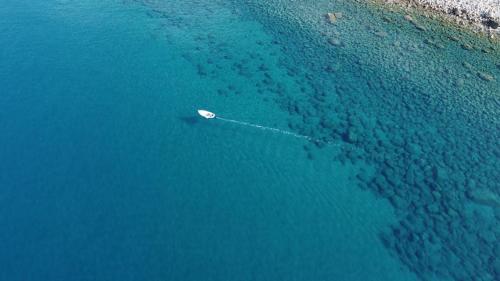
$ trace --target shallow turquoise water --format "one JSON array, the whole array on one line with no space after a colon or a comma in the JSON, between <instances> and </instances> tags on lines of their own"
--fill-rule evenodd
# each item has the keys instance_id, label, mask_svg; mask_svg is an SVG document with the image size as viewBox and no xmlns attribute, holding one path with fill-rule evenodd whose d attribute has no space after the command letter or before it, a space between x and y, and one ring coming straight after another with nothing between
<instances>
[{"instance_id":1,"label":"shallow turquoise water","mask_svg":"<svg viewBox=\"0 0 500 281\"><path fill-rule=\"evenodd\" d=\"M377 9L354 3L336 3L325 1L104 1L7 1L0 9L0 79L2 87L0 98L0 168L1 280L409 280L424 279L495 278L497 267L498 210L471 195L471 187L498 192L498 108L498 81L482 81L477 70L499 77L498 46L484 41L472 41L478 48L472 52L445 38L437 23L425 22L432 31L423 35L391 13L385 22ZM195 112L198 107L210 109L224 117L278 128L322 140L316 144L286 135L215 120L200 120ZM324 23L323 14L332 9L341 9L346 17L335 27ZM358 18L371 19L371 26L355 24ZM332 46L327 39L340 38L340 45ZM479 248L483 255L476 255L469 247ZM470 220L481 223L471 228ZM444 147L449 154L442 158Z\"/></svg>"}]
</instances>

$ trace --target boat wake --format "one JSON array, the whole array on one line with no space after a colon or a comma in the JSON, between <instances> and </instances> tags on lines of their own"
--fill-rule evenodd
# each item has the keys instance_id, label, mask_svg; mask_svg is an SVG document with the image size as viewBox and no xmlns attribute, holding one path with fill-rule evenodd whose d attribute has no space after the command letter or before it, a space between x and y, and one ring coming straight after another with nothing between
<instances>
[{"instance_id":1,"label":"boat wake","mask_svg":"<svg viewBox=\"0 0 500 281\"><path fill-rule=\"evenodd\" d=\"M236 120L224 118L217 116L216 115L215 119L236 124L255 128L263 130L271 131L282 134L292 136L298 138L304 139L315 142L320 142L326 144L331 144L334 142L328 141L330 142L326 142L322 140L313 138L309 136L303 135L288 131L276 128L264 126Z\"/></svg>"},{"instance_id":2,"label":"boat wake","mask_svg":"<svg viewBox=\"0 0 500 281\"><path fill-rule=\"evenodd\" d=\"M264 130L272 131L283 134L305 139L310 140L314 140L314 139L308 136L298 134L288 131L275 128L269 127L264 126L250 123L236 120L219 117L217 115L216 119L237 124L256 128Z\"/></svg>"},{"instance_id":3,"label":"boat wake","mask_svg":"<svg viewBox=\"0 0 500 281\"><path fill-rule=\"evenodd\" d=\"M309 141L326 144L333 144L333 141L325 141L320 139L316 139L312 137L305 135L298 134L293 132L276 128L264 126L247 122L230 119L217 116L215 113L205 110L199 108L198 113L199 115L207 119L215 119L236 124L255 128L263 130L271 131L286 135L292 136L298 138L305 139Z\"/></svg>"}]
</instances>

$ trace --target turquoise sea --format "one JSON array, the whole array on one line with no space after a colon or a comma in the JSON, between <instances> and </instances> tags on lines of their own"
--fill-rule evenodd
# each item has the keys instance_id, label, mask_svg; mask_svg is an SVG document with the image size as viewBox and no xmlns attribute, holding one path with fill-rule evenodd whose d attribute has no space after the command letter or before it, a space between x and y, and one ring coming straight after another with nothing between
<instances>
[{"instance_id":1,"label":"turquoise sea","mask_svg":"<svg viewBox=\"0 0 500 281\"><path fill-rule=\"evenodd\" d=\"M134 0L3 0L0 7L0 280L300 280L500 280L500 43L414 12L409 20L402 11L360 1L320 0ZM195 111L200 108L211 110L221 117L282 130L267 130L218 119L204 120ZM324 17L327 12L341 13L333 24Z\"/></svg>"}]
</instances>

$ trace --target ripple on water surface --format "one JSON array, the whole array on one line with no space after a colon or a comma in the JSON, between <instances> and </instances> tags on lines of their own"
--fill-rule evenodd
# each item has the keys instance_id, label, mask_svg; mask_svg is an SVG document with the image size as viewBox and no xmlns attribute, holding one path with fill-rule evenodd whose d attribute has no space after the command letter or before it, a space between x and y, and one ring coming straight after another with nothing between
<instances>
[{"instance_id":1,"label":"ripple on water surface","mask_svg":"<svg viewBox=\"0 0 500 281\"><path fill-rule=\"evenodd\" d=\"M0 260L10 265L0 276L66 276L84 265L79 276L113 280L161 279L184 280L406 280L416 279L499 280L499 162L498 128L500 61L498 44L474 37L413 14L407 15L356 2L255 0L211 1L157 1L91 2L58 1L28 6L15 22L37 18L30 31L21 28L9 33L5 59L25 47L39 59L20 64L14 60L4 60L0 74L7 82L0 107L18 118L0 124L11 135L25 131L28 140L36 132L41 140L22 147L23 141L2 144L1 156L16 165L2 163L3 179L26 183L37 201L14 195L2 207L18 206L44 220L42 231L28 227L30 220L17 210L2 220L12 227L0 239L8 242ZM193 119L197 105L213 110L221 116L291 131L318 141L310 142L234 124ZM39 242L23 245L23 251L6 247L20 244L20 232ZM54 71L29 72L37 64ZM39 257L32 265L20 264L32 257ZM20 93L27 98L16 108ZM47 196L47 186L57 188ZM50 38L41 30L52 29ZM324 16L334 12L334 19Z\"/></svg>"},{"instance_id":2,"label":"ripple on water surface","mask_svg":"<svg viewBox=\"0 0 500 281\"><path fill-rule=\"evenodd\" d=\"M498 226L499 200L498 188L499 90L498 79L500 59L498 43L489 41L415 14L405 15L400 12L363 4L328 1L293 1L235 1L234 14L258 21L271 37L255 40L258 46L280 49L274 52L260 50L233 64L233 71L249 80L258 80L248 90L255 89L257 94L265 93L289 114L289 129L327 141L336 140L345 144L335 158L342 162L368 162L375 173L358 173L359 186L369 189L389 200L396 210L400 221L382 235L382 240L405 264L422 278L483 279L498 279L498 249L494 243L499 234ZM266 52L273 58L270 65L257 63ZM325 18L327 12L336 13L335 20ZM200 76L208 75L201 65ZM230 93L221 89L221 96ZM230 54L222 59L234 59ZM255 77L260 71L264 77ZM309 154L316 150L308 147Z\"/></svg>"},{"instance_id":3,"label":"ripple on water surface","mask_svg":"<svg viewBox=\"0 0 500 281\"><path fill-rule=\"evenodd\" d=\"M404 263L422 278L485 279L499 279L498 240L499 191L498 187L499 153L499 86L497 81L500 52L498 43L445 27L438 22L414 15L407 15L357 3L295 1L291 4L280 1L248 1L254 4L247 10L250 16L258 19L282 46L288 62L285 67L293 71L300 65L303 74L298 77L308 86L303 96L288 95L280 101L290 114L295 130L313 134L317 138L333 138L345 141L344 150L336 157L341 161L355 162L361 160L373 166L375 173L370 175L362 173L358 174L359 184L388 199L396 209L400 222L382 236L385 245L394 251ZM327 11L342 14L333 21L325 17Z\"/></svg>"}]
</instances>

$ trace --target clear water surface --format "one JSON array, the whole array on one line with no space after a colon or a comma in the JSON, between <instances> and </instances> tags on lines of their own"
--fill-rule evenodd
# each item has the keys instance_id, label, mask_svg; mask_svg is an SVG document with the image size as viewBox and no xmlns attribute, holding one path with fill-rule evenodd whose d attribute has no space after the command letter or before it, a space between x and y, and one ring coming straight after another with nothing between
<instances>
[{"instance_id":1,"label":"clear water surface","mask_svg":"<svg viewBox=\"0 0 500 281\"><path fill-rule=\"evenodd\" d=\"M492 281L500 272L494 240L498 237L498 208L493 203L498 193L498 127L500 63L498 45L415 16L426 32L403 20L402 14L355 2L315 1L226 1L187 0L121 1L5 0L0 7L0 226L0 280L418 280L443 280L476 277ZM220 120L201 120L196 114L197 108L207 108L226 118L273 127L314 138L316 142ZM337 24L325 23L324 14L330 11L344 12ZM489 193L491 201L480 200L471 190L475 188ZM468 247L480 248L483 254L477 256ZM481 222L477 228L469 227L470 221Z\"/></svg>"}]
</instances>

